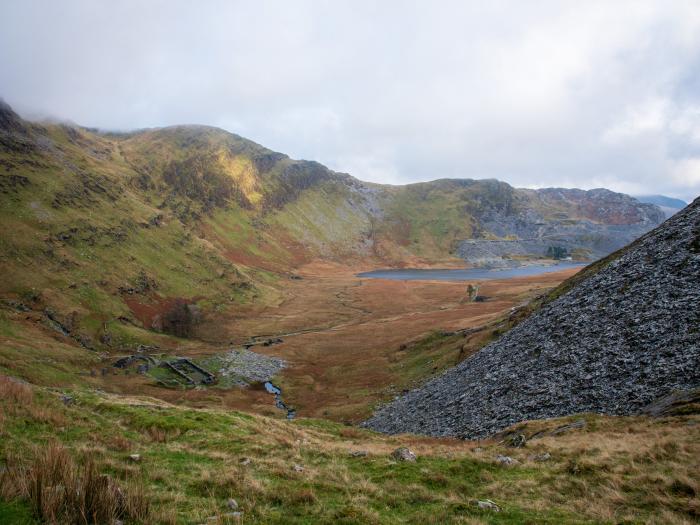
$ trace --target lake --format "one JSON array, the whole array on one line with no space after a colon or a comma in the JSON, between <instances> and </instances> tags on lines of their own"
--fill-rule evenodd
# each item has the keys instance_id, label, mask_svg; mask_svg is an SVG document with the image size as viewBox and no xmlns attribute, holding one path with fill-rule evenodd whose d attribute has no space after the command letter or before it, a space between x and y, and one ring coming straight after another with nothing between
<instances>
[{"instance_id":1,"label":"lake","mask_svg":"<svg viewBox=\"0 0 700 525\"><path fill-rule=\"evenodd\" d=\"M524 277L565 270L572 268L582 268L586 264L569 262L562 262L551 265L538 264L521 266L513 268L493 269L480 268L460 269L386 269L360 273L357 277L398 280L431 280L454 281L482 280L495 279L506 279L516 277Z\"/></svg>"}]
</instances>

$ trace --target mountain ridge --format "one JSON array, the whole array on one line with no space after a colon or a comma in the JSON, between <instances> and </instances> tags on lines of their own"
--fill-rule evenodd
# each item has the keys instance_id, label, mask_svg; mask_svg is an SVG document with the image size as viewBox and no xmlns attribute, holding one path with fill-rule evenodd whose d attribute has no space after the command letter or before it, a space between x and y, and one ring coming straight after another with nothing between
<instances>
[{"instance_id":1,"label":"mountain ridge","mask_svg":"<svg viewBox=\"0 0 700 525\"><path fill-rule=\"evenodd\" d=\"M2 206L0 296L13 301L39 296L35 307L77 316L76 331L84 331L99 349L104 325L111 327L116 319L134 317L122 290L133 290L128 302L170 304L174 301L202 302L204 314L235 309L236 305L277 300L281 281L303 263L319 258L352 265L392 267L460 262L461 247L465 239L488 240L504 238L515 241L483 264L510 264L545 257L548 247L561 244L573 257L590 260L638 236L663 218L659 209L614 192L573 190L520 190L497 180L450 179L392 187L366 183L312 161L295 160L237 135L209 126L175 126L114 134L66 124L26 122L6 104L0 106L0 198ZM518 238L537 236L536 247L522 255ZM466 258L466 263L481 264L481 259ZM609 210L628 210L617 216Z\"/></svg>"},{"instance_id":2,"label":"mountain ridge","mask_svg":"<svg viewBox=\"0 0 700 525\"><path fill-rule=\"evenodd\" d=\"M688 205L688 203L680 199L668 197L663 195L644 195L640 196L635 196L636 199L644 203L654 204L660 207L667 217L669 217L676 213Z\"/></svg>"}]
</instances>

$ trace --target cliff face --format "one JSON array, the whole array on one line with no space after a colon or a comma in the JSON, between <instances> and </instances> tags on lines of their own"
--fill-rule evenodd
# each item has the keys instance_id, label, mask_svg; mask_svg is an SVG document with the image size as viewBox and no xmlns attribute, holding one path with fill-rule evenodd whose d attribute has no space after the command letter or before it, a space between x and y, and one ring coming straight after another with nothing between
<instances>
[{"instance_id":1,"label":"cliff face","mask_svg":"<svg viewBox=\"0 0 700 525\"><path fill-rule=\"evenodd\" d=\"M484 231L499 238L466 239L460 242L457 249L458 255L473 265L495 267L513 265L516 259L526 257L544 257L554 249L558 249L564 254L578 260L587 261L595 260L623 247L662 222L665 218L664 214L657 206L641 203L629 196L604 189L584 190L574 189L549 188L538 190L521 190L525 205L514 207L510 213L491 211L483 215L480 222Z\"/></svg>"},{"instance_id":2,"label":"cliff face","mask_svg":"<svg viewBox=\"0 0 700 525\"><path fill-rule=\"evenodd\" d=\"M484 437L519 421L586 412L614 414L633 414L651 402L675 390L689 390L700 386L700 198L665 223L601 264L602 269L588 271L574 281L575 285L499 339L446 373L378 410L365 425L376 430L393 433L410 432L439 436Z\"/></svg>"}]
</instances>

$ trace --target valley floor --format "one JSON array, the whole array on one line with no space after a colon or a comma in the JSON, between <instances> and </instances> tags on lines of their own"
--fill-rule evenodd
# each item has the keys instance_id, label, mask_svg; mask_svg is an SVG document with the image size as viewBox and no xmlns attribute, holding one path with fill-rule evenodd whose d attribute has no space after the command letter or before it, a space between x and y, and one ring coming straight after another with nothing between
<instances>
[{"instance_id":1,"label":"valley floor","mask_svg":"<svg viewBox=\"0 0 700 525\"><path fill-rule=\"evenodd\" d=\"M264 389L199 388L184 390L160 388L148 376L98 373L114 361L114 355L95 355L40 323L36 313L4 309L0 318L0 447L0 523L67 522L70 509L97 506L127 523L308 523L385 524L510 523L694 523L699 519L700 419L692 413L662 418L616 418L588 415L522 424L512 434L526 438L524 448L509 447L507 435L481 442L382 435L344 424L366 418L373 406L468 356L504 329L514 308L557 284L576 270L525 278L482 282L479 292L486 302L464 302L466 283L372 280L355 277L361 269L316 263L301 267L275 303L222 313L199 326L200 341L152 335L163 351L195 358L242 344L254 336L282 337L281 344L254 347L256 351L286 359L287 367L274 379L300 417L288 422ZM398 461L391 452L404 445L417 454L417 462ZM108 477L94 477L92 467ZM28 384L5 376L25 378Z\"/></svg>"},{"instance_id":2,"label":"valley floor","mask_svg":"<svg viewBox=\"0 0 700 525\"><path fill-rule=\"evenodd\" d=\"M475 350L491 335L490 324L508 315L512 308L555 286L574 273L575 269L529 277L481 282L479 293L488 299L484 302L465 302L467 282L401 281L360 278L355 275L363 269L316 261L301 267L283 288L283 294L273 305L240 307L210 318L198 328L198 336L209 344L182 345L179 354L199 358L224 345L239 346L254 337L283 339L280 344L254 347L254 351L285 359L288 365L274 381L283 389L285 401L294 407L300 416L329 418L338 421L358 422L369 415L374 405L455 364ZM109 390L144 393L172 401L187 402L196 406L215 406L251 410L273 416L282 414L273 407L269 394L260 389L168 391L133 378L124 383L124 377L107 377ZM443 333L481 327L485 329L470 336L440 337Z\"/></svg>"}]
</instances>

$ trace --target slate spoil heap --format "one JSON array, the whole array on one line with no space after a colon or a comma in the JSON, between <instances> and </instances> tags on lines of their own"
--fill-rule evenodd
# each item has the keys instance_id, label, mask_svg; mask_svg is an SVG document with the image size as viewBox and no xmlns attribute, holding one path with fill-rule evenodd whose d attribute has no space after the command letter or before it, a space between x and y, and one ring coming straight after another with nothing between
<instances>
[{"instance_id":1,"label":"slate spoil heap","mask_svg":"<svg viewBox=\"0 0 700 525\"><path fill-rule=\"evenodd\" d=\"M700 388L700 201L699 197L685 209L645 236L586 272L571 289L542 308L498 340L437 378L382 407L363 425L382 432L483 438L520 421L588 412L622 415L638 413L643 407L667 393Z\"/></svg>"}]
</instances>

